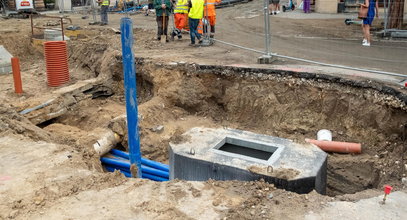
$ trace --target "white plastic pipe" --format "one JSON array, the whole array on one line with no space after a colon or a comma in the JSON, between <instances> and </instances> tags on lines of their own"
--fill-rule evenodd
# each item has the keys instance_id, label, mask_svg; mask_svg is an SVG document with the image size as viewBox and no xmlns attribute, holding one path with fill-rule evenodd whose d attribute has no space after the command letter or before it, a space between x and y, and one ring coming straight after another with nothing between
<instances>
[{"instance_id":1,"label":"white plastic pipe","mask_svg":"<svg viewBox=\"0 0 407 220\"><path fill-rule=\"evenodd\" d=\"M107 131L103 133L100 139L99 138L93 146L96 152L101 156L109 152L115 145L121 141L121 139L119 135L110 130L105 130Z\"/></svg>"},{"instance_id":2,"label":"white plastic pipe","mask_svg":"<svg viewBox=\"0 0 407 220\"><path fill-rule=\"evenodd\" d=\"M326 129L321 129L323 130L319 130L317 133L317 140L320 141L332 141L332 135L331 131L330 131Z\"/></svg>"}]
</instances>

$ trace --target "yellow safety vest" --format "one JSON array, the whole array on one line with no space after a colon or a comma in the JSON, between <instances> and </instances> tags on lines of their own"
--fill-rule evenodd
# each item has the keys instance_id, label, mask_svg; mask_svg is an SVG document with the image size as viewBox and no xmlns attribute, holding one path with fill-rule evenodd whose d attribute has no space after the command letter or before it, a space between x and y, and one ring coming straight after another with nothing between
<instances>
[{"instance_id":1,"label":"yellow safety vest","mask_svg":"<svg viewBox=\"0 0 407 220\"><path fill-rule=\"evenodd\" d=\"M192 6L190 9L189 14L189 18L196 19L201 19L203 17L204 1L205 0L191 0Z\"/></svg>"},{"instance_id":2,"label":"yellow safety vest","mask_svg":"<svg viewBox=\"0 0 407 220\"><path fill-rule=\"evenodd\" d=\"M104 6L108 6L110 4L109 1L110 0L104 0L101 5Z\"/></svg>"},{"instance_id":3,"label":"yellow safety vest","mask_svg":"<svg viewBox=\"0 0 407 220\"><path fill-rule=\"evenodd\" d=\"M174 13L188 13L188 0L178 0L178 1L174 10Z\"/></svg>"}]
</instances>

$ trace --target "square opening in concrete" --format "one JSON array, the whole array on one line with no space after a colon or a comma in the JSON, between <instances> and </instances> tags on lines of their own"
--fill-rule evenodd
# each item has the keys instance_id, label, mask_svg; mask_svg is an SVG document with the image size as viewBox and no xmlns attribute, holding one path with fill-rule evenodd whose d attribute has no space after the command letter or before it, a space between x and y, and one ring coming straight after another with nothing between
<instances>
[{"instance_id":1,"label":"square opening in concrete","mask_svg":"<svg viewBox=\"0 0 407 220\"><path fill-rule=\"evenodd\" d=\"M185 141L177 143L170 143L170 179L178 179L198 181L205 181L209 179L220 180L233 180L250 181L263 179L267 182L272 183L277 187L300 193L307 193L315 189L318 192L324 194L326 190L326 180L327 176L326 169L327 157L326 153L314 145L302 143L297 143L287 139L253 133L251 132L231 129L193 128L185 133Z\"/></svg>"},{"instance_id":2,"label":"square opening in concrete","mask_svg":"<svg viewBox=\"0 0 407 220\"><path fill-rule=\"evenodd\" d=\"M234 138L230 137L226 137L216 146L213 148L215 149L226 152L245 156L255 158L268 161L273 154L278 148L273 146L257 143L247 141Z\"/></svg>"}]
</instances>

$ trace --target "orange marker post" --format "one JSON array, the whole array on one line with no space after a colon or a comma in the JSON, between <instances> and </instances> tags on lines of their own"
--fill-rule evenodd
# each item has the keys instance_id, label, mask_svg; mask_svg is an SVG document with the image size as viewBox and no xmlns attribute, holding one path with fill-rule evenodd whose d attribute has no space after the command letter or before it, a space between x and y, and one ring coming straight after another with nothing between
<instances>
[{"instance_id":1,"label":"orange marker post","mask_svg":"<svg viewBox=\"0 0 407 220\"><path fill-rule=\"evenodd\" d=\"M15 93L20 94L24 93L23 92L22 87L22 83L20 70L20 66L19 59L16 57L12 57L11 59L13 75L15 91Z\"/></svg>"}]
</instances>

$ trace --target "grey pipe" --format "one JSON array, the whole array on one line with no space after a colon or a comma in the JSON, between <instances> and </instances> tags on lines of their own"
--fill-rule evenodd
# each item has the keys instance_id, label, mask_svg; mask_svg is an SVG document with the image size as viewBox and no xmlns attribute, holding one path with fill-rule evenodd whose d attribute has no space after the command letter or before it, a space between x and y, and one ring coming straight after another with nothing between
<instances>
[{"instance_id":1,"label":"grey pipe","mask_svg":"<svg viewBox=\"0 0 407 220\"><path fill-rule=\"evenodd\" d=\"M386 3L386 0L382 1L384 2L384 36L386 36L387 28L387 15L388 17L387 12L387 7L388 7Z\"/></svg>"},{"instance_id":2,"label":"grey pipe","mask_svg":"<svg viewBox=\"0 0 407 220\"><path fill-rule=\"evenodd\" d=\"M270 17L268 11L268 0L264 0L264 20L265 38L265 54L269 56L271 55L271 47L270 42L271 44L270 35Z\"/></svg>"},{"instance_id":3,"label":"grey pipe","mask_svg":"<svg viewBox=\"0 0 407 220\"><path fill-rule=\"evenodd\" d=\"M35 106L36 107L26 109L20 112L18 112L22 115L27 114L31 112L45 107L51 104L54 100L55 99L50 99L52 100L49 100L42 104Z\"/></svg>"}]
</instances>

